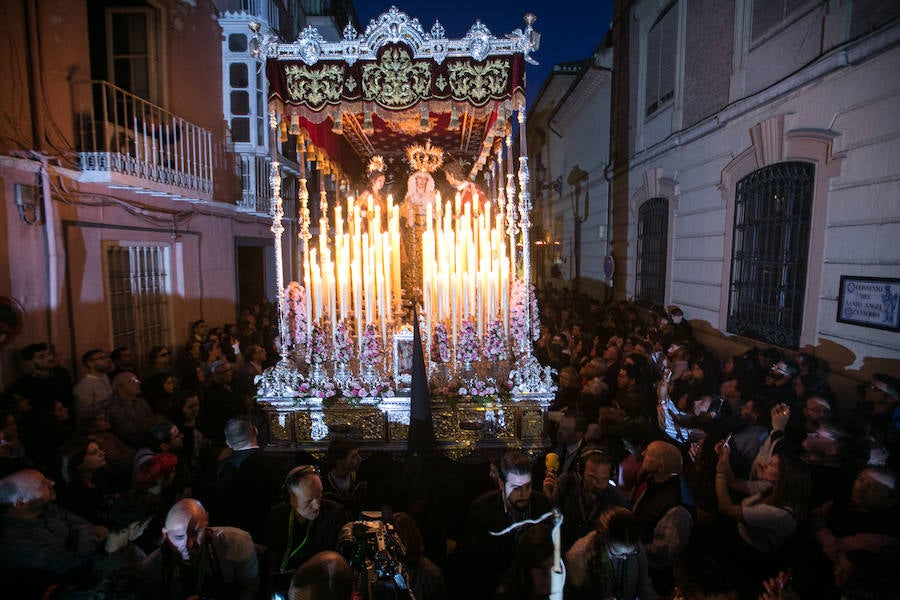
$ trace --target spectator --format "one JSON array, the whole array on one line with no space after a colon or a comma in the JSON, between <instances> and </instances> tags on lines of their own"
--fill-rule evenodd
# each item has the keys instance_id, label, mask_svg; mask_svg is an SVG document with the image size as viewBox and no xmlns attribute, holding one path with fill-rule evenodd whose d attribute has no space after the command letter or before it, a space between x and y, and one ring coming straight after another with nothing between
<instances>
[{"instance_id":1,"label":"spectator","mask_svg":"<svg viewBox=\"0 0 900 600\"><path fill-rule=\"evenodd\" d=\"M68 442L60 449L58 469L63 483L59 500L60 505L94 524L108 526L109 522L109 508L116 495L105 472L106 464L105 454L96 442L86 438L77 438Z\"/></svg>"},{"instance_id":2,"label":"spectator","mask_svg":"<svg viewBox=\"0 0 900 600\"><path fill-rule=\"evenodd\" d=\"M499 464L497 483L498 489L483 494L470 505L460 545L460 551L468 566L467 572L470 579L473 597L486 598L498 585L500 576L511 564L516 547L523 533L521 529L499 536L493 536L488 533L500 531L517 522L538 517L550 511L551 504L542 494L532 491L531 463L527 456L517 451L510 451L503 456Z\"/></svg>"},{"instance_id":3,"label":"spectator","mask_svg":"<svg viewBox=\"0 0 900 600\"><path fill-rule=\"evenodd\" d=\"M573 592L571 597L578 599L614 597L623 600L655 600L658 596L654 590L649 577L647 559L640 541L639 527L634 514L626 508L615 506L606 510L598 519L596 529L577 541L566 554L567 582Z\"/></svg>"},{"instance_id":4,"label":"spectator","mask_svg":"<svg viewBox=\"0 0 900 600\"><path fill-rule=\"evenodd\" d=\"M140 396L141 388L141 381L131 372L122 372L113 381L114 395L110 403L109 414L111 429L116 435L132 447L139 448L144 444L140 433L143 421L154 413L148 403Z\"/></svg>"},{"instance_id":5,"label":"spectator","mask_svg":"<svg viewBox=\"0 0 900 600\"><path fill-rule=\"evenodd\" d=\"M158 509L156 498L143 492L132 491L120 496L113 502L109 512L109 534L101 551L93 563L93 577L102 583L113 578L118 573L125 571L141 576L143 570L142 563L147 556L134 542L143 534Z\"/></svg>"},{"instance_id":6,"label":"spectator","mask_svg":"<svg viewBox=\"0 0 900 600\"><path fill-rule=\"evenodd\" d=\"M593 528L597 517L609 507L614 505L628 507L628 501L610 482L617 478L616 465L607 451L595 446L584 446L580 451L576 466L573 470L558 479L554 473L548 472L543 485L544 493L553 503L559 507L564 517L561 532L563 550L567 550L574 542L588 534Z\"/></svg>"},{"instance_id":7,"label":"spectator","mask_svg":"<svg viewBox=\"0 0 900 600\"><path fill-rule=\"evenodd\" d=\"M171 354L169 349L165 346L153 346L148 353L148 359L147 366L143 374L143 379L148 380L153 374L162 373L169 375L177 375L171 361Z\"/></svg>"},{"instance_id":8,"label":"spectator","mask_svg":"<svg viewBox=\"0 0 900 600\"><path fill-rule=\"evenodd\" d=\"M349 513L340 505L323 498L323 485L316 469L308 464L293 468L286 476L284 484L289 494L290 501L277 504L270 511L268 517L266 543L272 554L274 572L272 579L274 591L287 591L292 572L318 552L336 548L342 526L351 519Z\"/></svg>"},{"instance_id":9,"label":"spectator","mask_svg":"<svg viewBox=\"0 0 900 600\"><path fill-rule=\"evenodd\" d=\"M110 353L110 358L113 363L113 369L107 374L111 381L122 372L138 373L138 368L136 363L135 363L131 349L125 346L119 346Z\"/></svg>"},{"instance_id":10,"label":"spectator","mask_svg":"<svg viewBox=\"0 0 900 600\"><path fill-rule=\"evenodd\" d=\"M240 407L231 388L231 384L233 376L233 368L227 360L220 360L213 363L210 367L212 381L202 401L196 426L206 438L224 447L224 428L229 419L236 417L240 411Z\"/></svg>"},{"instance_id":11,"label":"spectator","mask_svg":"<svg viewBox=\"0 0 900 600\"><path fill-rule=\"evenodd\" d=\"M20 353L24 374L11 385L10 392L15 395L28 399L33 409L43 414L49 414L53 412L55 402L59 401L66 409L71 409L73 405L73 399L72 395L73 385L72 379L68 371L58 366L58 360L55 350L46 343L38 343L25 346Z\"/></svg>"},{"instance_id":12,"label":"spectator","mask_svg":"<svg viewBox=\"0 0 900 600\"><path fill-rule=\"evenodd\" d=\"M418 526L412 516L402 512L394 514L394 523L397 533L406 549L406 563L409 575L410 587L416 598L439 600L444 600L448 597L443 574L440 568L425 556L425 544Z\"/></svg>"},{"instance_id":13,"label":"spectator","mask_svg":"<svg viewBox=\"0 0 900 600\"><path fill-rule=\"evenodd\" d=\"M361 458L358 443L348 438L337 436L329 444L326 456L329 469L323 481L324 489L323 497L343 505L354 516L365 507L368 489L367 482L358 480L357 471L361 463Z\"/></svg>"},{"instance_id":14,"label":"spectator","mask_svg":"<svg viewBox=\"0 0 900 600\"><path fill-rule=\"evenodd\" d=\"M73 393L75 397L75 413L77 417L83 411L96 406L106 408L113 394L112 386L106 374L112 370L113 365L107 353L99 349L92 349L82 355L82 362L87 371L84 377L74 386Z\"/></svg>"},{"instance_id":15,"label":"spectator","mask_svg":"<svg viewBox=\"0 0 900 600\"><path fill-rule=\"evenodd\" d=\"M313 556L296 570L291 578L288 598L295 599L309 598L319 600L345 600L352 598L353 584L353 573L346 559L336 552L332 551L323 551Z\"/></svg>"},{"instance_id":16,"label":"spectator","mask_svg":"<svg viewBox=\"0 0 900 600\"><path fill-rule=\"evenodd\" d=\"M99 546L106 538L106 528L98 527L54 504L55 497L54 482L35 470L23 470L0 479L0 563L5 584L3 593L11 598L22 598L39 596L54 584L82 584L87 580L92 560Z\"/></svg>"},{"instance_id":17,"label":"spectator","mask_svg":"<svg viewBox=\"0 0 900 600\"><path fill-rule=\"evenodd\" d=\"M151 600L196 597L207 597L219 599L256 600L260 583L260 577L256 551L250 535L239 529L228 527L208 527L209 517L202 505L194 499L186 498L175 503L168 513L163 530L164 542L144 561L146 597Z\"/></svg>"}]
</instances>

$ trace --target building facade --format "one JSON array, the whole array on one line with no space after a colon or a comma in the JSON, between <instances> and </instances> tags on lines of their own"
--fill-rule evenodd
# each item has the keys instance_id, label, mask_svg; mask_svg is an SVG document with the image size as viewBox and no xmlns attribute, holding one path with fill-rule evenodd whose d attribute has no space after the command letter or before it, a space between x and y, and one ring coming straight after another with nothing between
<instances>
[{"instance_id":1,"label":"building facade","mask_svg":"<svg viewBox=\"0 0 900 600\"><path fill-rule=\"evenodd\" d=\"M527 122L529 163L534 174L534 213L535 229L534 268L538 284L573 285L583 291L601 295L606 291L603 258L609 254L609 203L609 120L612 58L611 49L601 45L587 60L554 66L529 113Z\"/></svg>"},{"instance_id":2,"label":"building facade","mask_svg":"<svg viewBox=\"0 0 900 600\"><path fill-rule=\"evenodd\" d=\"M896 73L900 71L900 5L873 1L836 2L736 0L732 2L644 0L617 3L612 30L615 53L612 117L613 157L613 252L619 265L612 290L617 298L660 300L681 306L702 340L725 356L759 344L776 346L788 352L810 352L826 360L837 375L835 386L848 388L876 372L900 373L900 328L896 328L897 280L900 276L900 201L900 166L892 159L900 150L900 90Z\"/></svg>"},{"instance_id":3,"label":"building facade","mask_svg":"<svg viewBox=\"0 0 900 600\"><path fill-rule=\"evenodd\" d=\"M0 388L15 379L17 349L32 342L47 341L55 345L63 364L80 376L79 355L87 349L128 345L140 358L154 345L175 345L189 338L188 323L200 317L215 325L235 321L239 308L276 294L267 182L271 143L266 116L265 77L252 53L248 23L255 21L291 40L309 19L356 20L351 4L334 9L330 3L253 0L198 3L175 0L60 2L25 0L1 3L0 22L5 46L0 69L12 92L0 98L0 199L0 227L6 234L0 248L0 297L16 316L0 350ZM287 215L292 217L296 187L288 181L283 187Z\"/></svg>"}]
</instances>

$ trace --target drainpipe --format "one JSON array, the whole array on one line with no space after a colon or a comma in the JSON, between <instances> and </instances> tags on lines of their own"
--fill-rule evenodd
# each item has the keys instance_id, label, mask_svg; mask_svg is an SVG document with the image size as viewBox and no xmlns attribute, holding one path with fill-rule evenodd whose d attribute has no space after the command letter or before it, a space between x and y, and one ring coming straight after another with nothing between
<instances>
[{"instance_id":1,"label":"drainpipe","mask_svg":"<svg viewBox=\"0 0 900 600\"><path fill-rule=\"evenodd\" d=\"M60 307L60 285L57 217L50 188L49 168L46 155L40 154L39 158L41 163L39 174L41 185L43 210L45 218L45 226L44 230L48 267L47 287L48 293L48 313L47 317L48 339L50 343L56 343L58 331L57 323Z\"/></svg>"},{"instance_id":2,"label":"drainpipe","mask_svg":"<svg viewBox=\"0 0 900 600\"><path fill-rule=\"evenodd\" d=\"M29 88L28 92L31 117L33 144L35 150L42 153L45 143L45 122L42 106L43 92L41 79L42 75L40 51L40 41L38 27L38 18L37 0L25 0L24 4L25 12L25 27L27 34L27 40L26 51L28 60L30 76L28 80Z\"/></svg>"},{"instance_id":3,"label":"drainpipe","mask_svg":"<svg viewBox=\"0 0 900 600\"><path fill-rule=\"evenodd\" d=\"M34 156L40 163L38 174L40 180L43 212L45 224L44 234L48 265L47 288L47 330L49 343L55 344L58 340L59 282L57 224L56 212L53 203L50 188L48 159L44 151L46 143L44 107L44 93L41 79L43 74L42 69L39 23L37 0L25 0L24 4L27 39L26 49L30 72L28 93L31 116Z\"/></svg>"}]
</instances>

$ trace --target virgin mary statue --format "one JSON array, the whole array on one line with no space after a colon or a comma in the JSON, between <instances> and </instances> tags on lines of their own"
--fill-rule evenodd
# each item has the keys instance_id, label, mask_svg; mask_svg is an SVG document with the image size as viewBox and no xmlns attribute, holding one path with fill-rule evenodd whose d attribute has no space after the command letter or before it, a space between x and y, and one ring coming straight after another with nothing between
<instances>
[{"instance_id":1,"label":"virgin mary statue","mask_svg":"<svg viewBox=\"0 0 900 600\"><path fill-rule=\"evenodd\" d=\"M407 147L407 161L413 172L408 179L403 212L406 223L403 230L402 251L404 255L403 262L408 267L401 271L401 283L409 298L416 298L421 290L422 280L421 237L426 228L427 209L431 205L433 212L436 201L435 183L432 173L440 168L443 163L443 154L442 149L432 146L429 139L424 145L415 145Z\"/></svg>"}]
</instances>

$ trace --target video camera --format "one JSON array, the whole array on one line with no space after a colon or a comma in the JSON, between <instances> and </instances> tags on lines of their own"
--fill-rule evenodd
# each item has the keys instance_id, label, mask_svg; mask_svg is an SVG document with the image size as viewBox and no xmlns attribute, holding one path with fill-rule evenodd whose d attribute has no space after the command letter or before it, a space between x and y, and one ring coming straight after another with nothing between
<instances>
[{"instance_id":1,"label":"video camera","mask_svg":"<svg viewBox=\"0 0 900 600\"><path fill-rule=\"evenodd\" d=\"M354 576L354 590L359 592L364 600L408 600L412 597L410 593L407 571L405 563L406 549L391 521L389 509L384 513L363 513L363 517L369 518L348 523L343 526L339 539L338 550L350 563Z\"/></svg>"}]
</instances>

